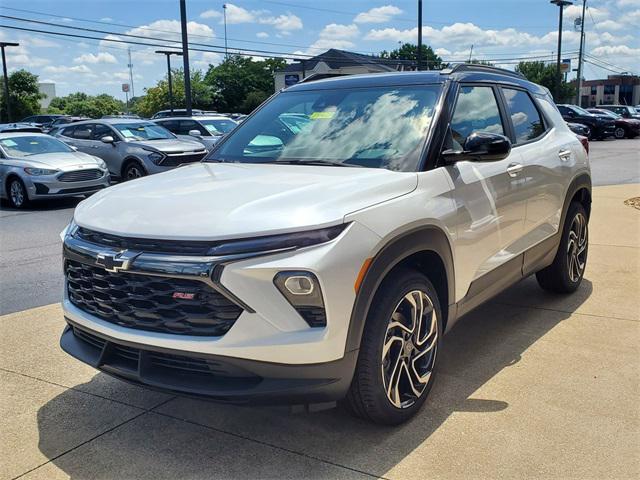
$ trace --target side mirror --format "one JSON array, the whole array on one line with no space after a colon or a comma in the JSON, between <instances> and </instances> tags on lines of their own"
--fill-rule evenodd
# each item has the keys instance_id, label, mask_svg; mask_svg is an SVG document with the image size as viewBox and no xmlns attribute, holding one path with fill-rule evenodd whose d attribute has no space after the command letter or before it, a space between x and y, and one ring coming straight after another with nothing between
<instances>
[{"instance_id":1,"label":"side mirror","mask_svg":"<svg viewBox=\"0 0 640 480\"><path fill-rule=\"evenodd\" d=\"M188 135L190 136L199 137L201 136L201 132L199 130L195 129L191 130L189 130Z\"/></svg>"},{"instance_id":2,"label":"side mirror","mask_svg":"<svg viewBox=\"0 0 640 480\"><path fill-rule=\"evenodd\" d=\"M114 143L114 138L111 136L105 136L101 138L101 141L104 143Z\"/></svg>"},{"instance_id":3,"label":"side mirror","mask_svg":"<svg viewBox=\"0 0 640 480\"><path fill-rule=\"evenodd\" d=\"M505 136L497 134L485 132L473 132L465 141L462 151L446 150L441 154L447 163L454 163L460 161L498 161L507 157L511 150L511 141Z\"/></svg>"}]
</instances>

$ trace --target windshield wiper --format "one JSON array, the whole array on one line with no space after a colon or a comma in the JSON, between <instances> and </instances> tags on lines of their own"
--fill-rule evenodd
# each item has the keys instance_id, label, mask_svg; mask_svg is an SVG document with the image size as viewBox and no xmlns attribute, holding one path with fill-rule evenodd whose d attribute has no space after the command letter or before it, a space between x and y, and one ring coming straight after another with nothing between
<instances>
[{"instance_id":1,"label":"windshield wiper","mask_svg":"<svg viewBox=\"0 0 640 480\"><path fill-rule=\"evenodd\" d=\"M280 164L305 165L307 165L335 166L336 167L352 167L363 168L363 165L349 164L340 162L336 162L325 160L313 160L291 159L284 159L286 160L279 159L271 163Z\"/></svg>"}]
</instances>

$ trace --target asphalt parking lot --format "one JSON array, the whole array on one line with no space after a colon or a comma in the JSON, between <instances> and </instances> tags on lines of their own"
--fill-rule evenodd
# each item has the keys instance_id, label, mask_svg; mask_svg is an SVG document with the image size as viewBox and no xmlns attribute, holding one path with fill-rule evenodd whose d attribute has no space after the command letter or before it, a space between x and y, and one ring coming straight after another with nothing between
<instances>
[{"instance_id":1,"label":"asphalt parking lot","mask_svg":"<svg viewBox=\"0 0 640 480\"><path fill-rule=\"evenodd\" d=\"M372 478L638 478L640 474L640 295L640 211L624 204L625 199L640 197L640 139L591 143L594 184L630 184L595 188L590 234L589 260L584 283L576 294L566 297L545 294L532 279L524 280L463 319L445 339L440 375L422 413L401 428L380 428L352 418L338 408L313 413L293 412L286 408L251 408L220 405L153 392L112 379L66 356L57 345L64 323L60 310L61 266L59 233L71 217L75 200L36 206L26 212L1 211L0 290L2 347L0 351L0 431L0 478Z\"/></svg>"}]
</instances>

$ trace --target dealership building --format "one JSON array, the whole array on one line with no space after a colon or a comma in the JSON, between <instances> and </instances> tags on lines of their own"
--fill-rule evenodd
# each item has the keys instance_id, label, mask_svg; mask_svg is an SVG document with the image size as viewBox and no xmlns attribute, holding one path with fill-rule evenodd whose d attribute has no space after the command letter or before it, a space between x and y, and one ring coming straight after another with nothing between
<instances>
[{"instance_id":1,"label":"dealership building","mask_svg":"<svg viewBox=\"0 0 640 480\"><path fill-rule=\"evenodd\" d=\"M640 76L627 74L619 74L615 75L609 75L607 79L591 80L583 81L580 96L582 107L594 107L600 105L614 104L635 106L640 104Z\"/></svg>"}]
</instances>

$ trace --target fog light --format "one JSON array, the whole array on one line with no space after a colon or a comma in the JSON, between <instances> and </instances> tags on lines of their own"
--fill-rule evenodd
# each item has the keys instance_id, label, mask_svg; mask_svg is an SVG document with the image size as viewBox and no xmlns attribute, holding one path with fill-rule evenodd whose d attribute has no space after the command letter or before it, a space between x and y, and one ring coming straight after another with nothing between
<instances>
[{"instance_id":1,"label":"fog light","mask_svg":"<svg viewBox=\"0 0 640 480\"><path fill-rule=\"evenodd\" d=\"M322 327L326 326L326 317L322 293L318 279L313 273L301 271L286 271L277 273L274 279L274 283L278 289L302 317L311 327Z\"/></svg>"}]
</instances>

